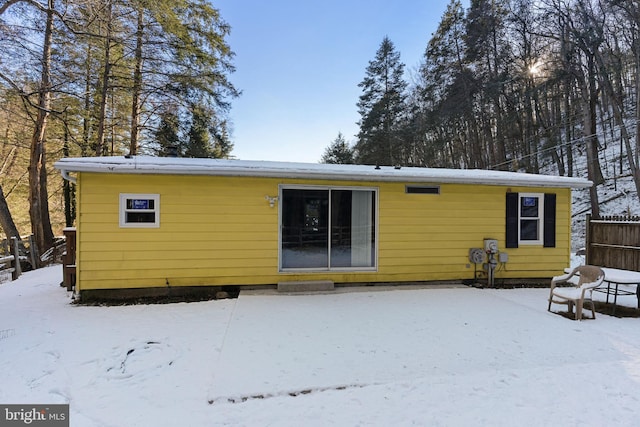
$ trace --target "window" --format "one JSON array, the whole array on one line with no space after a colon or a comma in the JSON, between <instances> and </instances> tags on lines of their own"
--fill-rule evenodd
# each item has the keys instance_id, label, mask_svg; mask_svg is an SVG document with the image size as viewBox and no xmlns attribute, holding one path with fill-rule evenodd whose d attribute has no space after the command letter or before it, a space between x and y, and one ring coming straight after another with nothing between
<instances>
[{"instance_id":1,"label":"window","mask_svg":"<svg viewBox=\"0 0 640 427\"><path fill-rule=\"evenodd\" d=\"M407 185L405 188L405 192L408 194L440 194L440 187L438 186L411 186Z\"/></svg>"},{"instance_id":2,"label":"window","mask_svg":"<svg viewBox=\"0 0 640 427\"><path fill-rule=\"evenodd\" d=\"M155 228L159 227L159 194L120 194L120 208L119 223L121 228Z\"/></svg>"},{"instance_id":3,"label":"window","mask_svg":"<svg viewBox=\"0 0 640 427\"><path fill-rule=\"evenodd\" d=\"M371 270L375 268L376 256L376 190L364 188L282 187L280 199L280 265L282 270L295 269L308 269L323 270L344 269Z\"/></svg>"},{"instance_id":4,"label":"window","mask_svg":"<svg viewBox=\"0 0 640 427\"><path fill-rule=\"evenodd\" d=\"M555 247L556 194L530 193L507 193L506 198L506 248L517 248L520 244L527 245L542 245L546 247Z\"/></svg>"},{"instance_id":5,"label":"window","mask_svg":"<svg viewBox=\"0 0 640 427\"><path fill-rule=\"evenodd\" d=\"M523 244L542 244L543 210L544 199L542 194L526 194L519 194L519 241Z\"/></svg>"}]
</instances>

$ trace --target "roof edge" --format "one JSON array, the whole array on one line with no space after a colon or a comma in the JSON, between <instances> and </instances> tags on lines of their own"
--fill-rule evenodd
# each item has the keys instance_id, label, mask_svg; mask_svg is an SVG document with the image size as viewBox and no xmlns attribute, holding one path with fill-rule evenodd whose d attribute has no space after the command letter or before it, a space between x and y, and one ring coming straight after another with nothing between
<instances>
[{"instance_id":1,"label":"roof edge","mask_svg":"<svg viewBox=\"0 0 640 427\"><path fill-rule=\"evenodd\" d=\"M140 156L129 157L96 157L64 158L54 163L54 167L60 170L64 177L71 172L84 172L130 174L196 175L310 179L333 179L355 181L475 184L510 186L529 186L557 188L587 188L592 186L592 182L582 178L542 175L512 172L463 169L418 168L414 167L395 168L390 166L378 167L363 165L340 165L259 161L208 159L163 158Z\"/></svg>"}]
</instances>

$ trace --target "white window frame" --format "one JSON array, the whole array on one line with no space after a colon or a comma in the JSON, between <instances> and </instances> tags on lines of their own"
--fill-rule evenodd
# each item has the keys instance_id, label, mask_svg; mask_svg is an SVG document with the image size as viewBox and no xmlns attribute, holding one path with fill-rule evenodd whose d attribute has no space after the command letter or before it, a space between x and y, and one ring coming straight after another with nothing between
<instances>
[{"instance_id":1,"label":"white window frame","mask_svg":"<svg viewBox=\"0 0 640 427\"><path fill-rule=\"evenodd\" d=\"M544 193L519 193L518 202L518 241L520 245L544 245ZM538 226L538 240L523 240L521 237L521 220L537 220ZM538 198L538 217L523 217L521 212L522 206L522 198Z\"/></svg>"},{"instance_id":2,"label":"white window frame","mask_svg":"<svg viewBox=\"0 0 640 427\"><path fill-rule=\"evenodd\" d=\"M120 193L119 198L119 224L120 228L160 228L160 194L128 193ZM145 213L153 212L155 218L154 222L126 222L127 212L147 212ZM149 209L139 210L127 209L127 200L131 199L145 199L154 201L154 209Z\"/></svg>"},{"instance_id":3,"label":"white window frame","mask_svg":"<svg viewBox=\"0 0 640 427\"><path fill-rule=\"evenodd\" d=\"M279 273L321 272L378 272L378 266L379 230L379 187L343 186L319 185L280 184L278 188L278 211L278 265ZM309 190L329 190L371 191L374 193L375 209L375 238L374 245L372 249L374 252L373 265L368 267L333 267L329 265L329 268L283 268L282 264L283 260L282 249L282 228L283 190L290 190L288 189ZM331 252L331 246L329 241L328 251Z\"/></svg>"}]
</instances>

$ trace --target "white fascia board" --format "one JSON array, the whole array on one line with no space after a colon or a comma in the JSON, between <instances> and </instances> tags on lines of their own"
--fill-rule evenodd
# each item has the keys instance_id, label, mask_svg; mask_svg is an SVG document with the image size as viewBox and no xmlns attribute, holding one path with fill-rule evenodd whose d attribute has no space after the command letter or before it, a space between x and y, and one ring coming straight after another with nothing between
<instances>
[{"instance_id":1,"label":"white fascia board","mask_svg":"<svg viewBox=\"0 0 640 427\"><path fill-rule=\"evenodd\" d=\"M580 178L541 175L500 171L406 167L398 168L387 166L380 167L361 165L344 165L258 161L210 159L163 158L143 156L128 157L103 157L63 158L53 165L65 175L72 172L119 173L142 174L231 176L315 179L332 180L394 182L421 183L449 183L512 186L571 188L586 188L592 185L591 181Z\"/></svg>"}]
</instances>

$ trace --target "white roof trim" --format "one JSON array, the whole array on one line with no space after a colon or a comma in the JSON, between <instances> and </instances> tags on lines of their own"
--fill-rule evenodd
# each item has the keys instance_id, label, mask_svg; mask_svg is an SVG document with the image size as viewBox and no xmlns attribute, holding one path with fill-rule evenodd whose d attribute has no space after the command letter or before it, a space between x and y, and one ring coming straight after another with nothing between
<instances>
[{"instance_id":1,"label":"white roof trim","mask_svg":"<svg viewBox=\"0 0 640 427\"><path fill-rule=\"evenodd\" d=\"M55 163L54 167L60 170L63 176L71 172L117 173L128 174L161 174L262 177L362 181L425 183L455 183L509 186L526 186L572 188L586 188L592 185L591 181L579 178L484 170L424 168L408 167L396 168L388 166L377 167L364 165L345 165L235 160L219 159L197 159L139 156L119 157L98 157L64 158Z\"/></svg>"}]
</instances>

